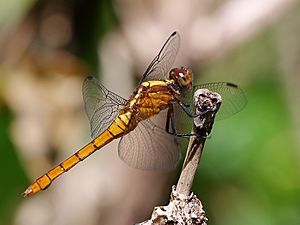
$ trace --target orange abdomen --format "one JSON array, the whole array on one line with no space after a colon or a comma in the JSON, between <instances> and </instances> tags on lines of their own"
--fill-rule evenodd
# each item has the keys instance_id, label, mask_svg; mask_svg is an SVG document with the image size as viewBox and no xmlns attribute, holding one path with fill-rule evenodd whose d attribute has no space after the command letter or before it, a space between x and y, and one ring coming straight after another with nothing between
<instances>
[{"instance_id":1,"label":"orange abdomen","mask_svg":"<svg viewBox=\"0 0 300 225\"><path fill-rule=\"evenodd\" d=\"M77 152L54 168L49 171L39 178L26 189L24 193L25 196L29 196L42 190L44 190L49 187L53 180L70 169L83 160L99 149L113 140L129 132L128 127L130 120L131 116L131 112L124 112L126 113L119 114L116 119L112 122L110 126L96 138Z\"/></svg>"}]
</instances>

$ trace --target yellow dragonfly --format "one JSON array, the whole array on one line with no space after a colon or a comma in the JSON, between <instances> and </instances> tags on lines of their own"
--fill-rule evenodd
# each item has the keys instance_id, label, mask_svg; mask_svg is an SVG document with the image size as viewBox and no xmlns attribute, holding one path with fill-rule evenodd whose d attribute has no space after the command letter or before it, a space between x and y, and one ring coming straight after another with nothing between
<instances>
[{"instance_id":1,"label":"yellow dragonfly","mask_svg":"<svg viewBox=\"0 0 300 225\"><path fill-rule=\"evenodd\" d=\"M130 166L141 169L169 171L175 169L179 159L179 152L175 146L174 137L179 136L189 136L182 134L178 134L176 130L174 116L174 105L180 106L187 115L193 116L189 107L182 100L185 93L192 92L193 88L193 74L190 69L183 67L171 69L180 46L180 37L178 32L173 32L164 44L158 54L150 64L143 75L141 80L128 101L107 89L97 80L93 77L88 77L83 84L83 96L86 112L91 124L92 141L55 167L40 177L25 190L24 196L29 196L47 188L57 177L66 172L93 153L117 138L121 138L118 147L118 151L120 158ZM243 92L240 88L233 84L224 82L218 82L199 85L195 88L206 88L220 93L223 99L222 107L224 112L219 114L229 116L239 111L244 107L246 100ZM159 115L163 115L164 111L166 125L165 129L161 128L152 119Z\"/></svg>"}]
</instances>

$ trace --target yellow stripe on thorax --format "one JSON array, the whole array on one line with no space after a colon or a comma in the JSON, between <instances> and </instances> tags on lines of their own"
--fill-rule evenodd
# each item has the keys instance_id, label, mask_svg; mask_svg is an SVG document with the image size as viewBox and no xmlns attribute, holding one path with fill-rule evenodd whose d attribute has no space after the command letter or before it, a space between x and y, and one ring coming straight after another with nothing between
<instances>
[{"instance_id":1,"label":"yellow stripe on thorax","mask_svg":"<svg viewBox=\"0 0 300 225\"><path fill-rule=\"evenodd\" d=\"M150 81L146 81L141 84L141 85L146 87L161 86L166 86L168 85L167 82L158 80L154 80Z\"/></svg>"}]
</instances>

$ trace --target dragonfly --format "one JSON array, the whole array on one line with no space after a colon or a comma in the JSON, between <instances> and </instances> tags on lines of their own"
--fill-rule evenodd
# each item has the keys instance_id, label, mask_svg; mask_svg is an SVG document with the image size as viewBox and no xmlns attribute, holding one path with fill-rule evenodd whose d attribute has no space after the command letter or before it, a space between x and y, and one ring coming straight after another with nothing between
<instances>
[{"instance_id":1,"label":"dragonfly","mask_svg":"<svg viewBox=\"0 0 300 225\"><path fill-rule=\"evenodd\" d=\"M84 81L82 90L86 113L90 121L92 141L55 167L34 181L24 192L24 196L30 196L49 187L53 180L63 174L95 152L115 139L121 138L118 145L118 154L121 159L130 166L140 169L153 170L170 171L175 169L178 163L180 154L173 137L184 136L184 135L177 133L174 112L175 105L181 109L185 113L192 117L193 115L189 105L182 101L187 93L192 93L194 88L206 88L212 91L216 91L221 94L223 101L220 114L226 117L231 115L241 110L244 106L246 102L244 91L234 84L223 82L218 82L198 85L193 87L193 73L191 69L184 67L172 68L174 62L180 46L180 36L178 32L173 32L147 68L142 77L138 85L129 99L125 99L104 87L96 78L90 76ZM165 129L154 120L162 114L165 121Z\"/></svg>"}]
</instances>

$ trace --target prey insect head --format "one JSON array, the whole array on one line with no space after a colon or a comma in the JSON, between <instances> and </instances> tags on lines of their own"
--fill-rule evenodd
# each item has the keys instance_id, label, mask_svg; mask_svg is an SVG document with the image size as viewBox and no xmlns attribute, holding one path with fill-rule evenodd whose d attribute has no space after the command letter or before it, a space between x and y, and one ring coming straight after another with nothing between
<instances>
[{"instance_id":1,"label":"prey insect head","mask_svg":"<svg viewBox=\"0 0 300 225\"><path fill-rule=\"evenodd\" d=\"M175 84L179 86L180 90L183 91L191 90L192 88L193 73L192 70L184 67L180 67L182 68L173 68L169 73L169 79L174 80Z\"/></svg>"}]
</instances>

